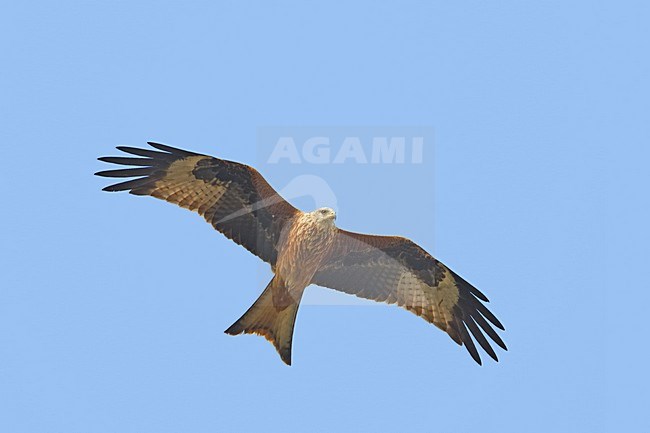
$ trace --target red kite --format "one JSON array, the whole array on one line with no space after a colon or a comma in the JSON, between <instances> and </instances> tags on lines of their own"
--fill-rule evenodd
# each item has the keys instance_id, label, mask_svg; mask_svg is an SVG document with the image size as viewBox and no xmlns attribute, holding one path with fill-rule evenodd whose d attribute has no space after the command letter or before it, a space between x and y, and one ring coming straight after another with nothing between
<instances>
[{"instance_id":1,"label":"red kite","mask_svg":"<svg viewBox=\"0 0 650 433\"><path fill-rule=\"evenodd\" d=\"M486 296L412 241L403 237L370 235L344 231L335 226L336 214L331 208L323 208L310 212L301 212L283 199L253 167L150 142L154 150L119 146L120 151L141 157L103 157L98 160L110 163L137 167L97 172L99 176L133 179L105 187L104 191L127 191L135 195L149 195L197 212L217 230L271 265L274 276L260 296L244 315L224 332L231 334L252 333L266 337L275 347L283 361L290 365L293 329L298 308L305 288L312 283L364 298L401 306L443 330L459 345L464 345L474 360L481 365L481 360L471 335L489 356L499 361L485 334L506 351L506 346L492 326L504 330L503 325L483 304L488 301Z\"/></svg>"}]
</instances>

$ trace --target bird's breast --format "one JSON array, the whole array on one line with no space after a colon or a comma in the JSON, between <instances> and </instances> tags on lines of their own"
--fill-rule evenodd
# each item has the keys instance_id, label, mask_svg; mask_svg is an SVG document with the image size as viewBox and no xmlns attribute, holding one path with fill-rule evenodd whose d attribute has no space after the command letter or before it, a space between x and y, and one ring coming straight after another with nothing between
<instances>
[{"instance_id":1,"label":"bird's breast","mask_svg":"<svg viewBox=\"0 0 650 433\"><path fill-rule=\"evenodd\" d=\"M319 267L321 262L331 248L336 230L334 227L328 227L305 218L300 218L293 224L279 249L276 267L276 274L280 275L290 289L304 289L310 282L313 276Z\"/></svg>"}]
</instances>

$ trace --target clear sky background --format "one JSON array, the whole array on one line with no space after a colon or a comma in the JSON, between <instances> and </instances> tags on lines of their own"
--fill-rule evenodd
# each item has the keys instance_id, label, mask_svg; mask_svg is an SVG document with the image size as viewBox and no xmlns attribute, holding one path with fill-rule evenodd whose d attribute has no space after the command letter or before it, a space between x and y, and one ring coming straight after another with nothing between
<instances>
[{"instance_id":1,"label":"clear sky background","mask_svg":"<svg viewBox=\"0 0 650 433\"><path fill-rule=\"evenodd\" d=\"M3 2L0 8L0 198L0 432L432 431L449 432L648 431L648 230L648 172L650 128L650 10L646 1L353 2L343 4L288 2ZM187 211L153 199L99 192L108 182L91 174L105 167L95 157L115 154L114 145L143 145L148 139L257 165L275 187L283 187L292 176L316 174L326 180L336 196L340 226L355 230L408 235L483 290L507 330L502 334L510 349L481 367L437 328L396 307L311 302L301 308L297 321L292 368L282 364L271 346L259 337L222 334L260 294L265 278L258 260ZM263 127L288 126L425 126L433 129L421 166L268 166L263 157ZM327 290L313 287L308 292L312 300Z\"/></svg>"}]
</instances>

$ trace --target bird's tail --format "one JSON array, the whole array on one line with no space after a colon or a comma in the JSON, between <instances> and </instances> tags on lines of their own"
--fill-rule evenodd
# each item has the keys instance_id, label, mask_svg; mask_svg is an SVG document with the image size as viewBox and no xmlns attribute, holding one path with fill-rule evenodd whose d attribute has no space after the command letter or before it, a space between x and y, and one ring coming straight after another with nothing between
<instances>
[{"instance_id":1,"label":"bird's tail","mask_svg":"<svg viewBox=\"0 0 650 433\"><path fill-rule=\"evenodd\" d=\"M260 296L244 315L224 332L234 336L243 333L261 335L271 342L275 347L281 358L287 365L291 365L291 353L293 330L300 300L292 298L288 293L280 278L274 277Z\"/></svg>"}]
</instances>

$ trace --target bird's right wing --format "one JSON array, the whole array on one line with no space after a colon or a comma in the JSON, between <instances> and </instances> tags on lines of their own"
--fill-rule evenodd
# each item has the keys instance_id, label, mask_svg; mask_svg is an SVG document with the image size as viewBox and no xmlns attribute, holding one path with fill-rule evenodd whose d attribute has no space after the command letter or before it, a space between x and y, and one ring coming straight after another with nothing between
<instances>
[{"instance_id":1,"label":"bird's right wing","mask_svg":"<svg viewBox=\"0 0 650 433\"><path fill-rule=\"evenodd\" d=\"M498 360L484 333L506 351L506 346L492 326L504 329L500 322L482 302L489 302L486 296L410 240L402 237L369 235L339 230L335 239L331 254L323 263L312 279L312 283L368 299L398 305L412 312L446 332L456 343L464 345L474 360L480 364L481 360L470 333L479 344L494 360Z\"/></svg>"},{"instance_id":2,"label":"bird's right wing","mask_svg":"<svg viewBox=\"0 0 650 433\"><path fill-rule=\"evenodd\" d=\"M277 258L277 244L283 229L299 211L281 197L256 170L249 166L150 142L156 150L127 147L117 147L121 151L142 157L102 157L98 160L110 163L135 167L97 172L98 176L118 178L137 178L105 187L104 191L127 191L135 195L148 195L171 202L200 214L216 229L268 263L274 266Z\"/></svg>"}]
</instances>

